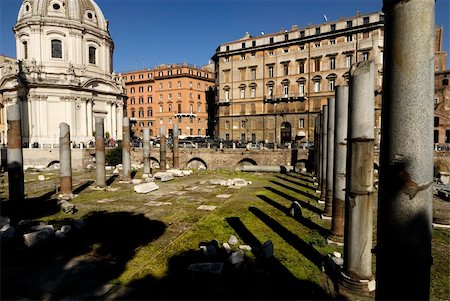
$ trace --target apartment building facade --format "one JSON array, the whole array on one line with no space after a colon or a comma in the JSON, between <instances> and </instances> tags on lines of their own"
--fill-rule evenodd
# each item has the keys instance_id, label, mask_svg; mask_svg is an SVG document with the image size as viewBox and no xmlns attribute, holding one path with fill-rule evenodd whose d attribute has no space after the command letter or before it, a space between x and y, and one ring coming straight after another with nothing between
<instances>
[{"instance_id":1,"label":"apartment building facade","mask_svg":"<svg viewBox=\"0 0 450 301\"><path fill-rule=\"evenodd\" d=\"M131 121L132 131L135 137L142 138L144 128L150 128L150 136L155 137L160 136L160 129L164 128L165 136L173 136L173 124L178 123L179 135L184 136L204 136L208 134L208 108L207 97L208 93L214 86L214 64L206 65L199 68L186 64L176 64L172 65L161 65L154 68L127 72L123 72L120 76L125 83L127 97L126 112Z\"/></svg>"},{"instance_id":2,"label":"apartment building facade","mask_svg":"<svg viewBox=\"0 0 450 301\"><path fill-rule=\"evenodd\" d=\"M312 140L315 121L328 98L334 96L335 86L348 84L350 66L355 63L364 60L374 60L376 69L374 83L376 91L381 92L382 76L384 14L376 12L333 21L301 28L294 26L289 30L253 37L247 33L242 39L220 45L213 57L215 63L217 92L215 117L216 121L215 134L220 138L236 140L273 142L279 144L295 140ZM380 125L381 95L376 93L376 135L379 139Z\"/></svg>"}]
</instances>

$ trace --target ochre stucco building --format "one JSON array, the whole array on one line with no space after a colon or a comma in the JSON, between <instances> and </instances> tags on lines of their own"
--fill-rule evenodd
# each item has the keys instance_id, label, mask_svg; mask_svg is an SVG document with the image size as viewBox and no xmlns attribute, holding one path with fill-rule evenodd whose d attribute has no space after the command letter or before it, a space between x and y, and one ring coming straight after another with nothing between
<instances>
[{"instance_id":1,"label":"ochre stucco building","mask_svg":"<svg viewBox=\"0 0 450 301\"><path fill-rule=\"evenodd\" d=\"M150 128L150 136L155 137L160 136L160 129L164 128L165 135L172 136L174 123L178 123L179 135L186 136L206 136L208 132L207 120L208 116L207 94L214 86L214 76L213 65L206 65L199 68L186 64L175 64L173 65L161 65L151 69L124 72L120 75L126 86L126 93L128 97L126 112L132 123L132 130L135 137L142 138L144 128Z\"/></svg>"}]
</instances>

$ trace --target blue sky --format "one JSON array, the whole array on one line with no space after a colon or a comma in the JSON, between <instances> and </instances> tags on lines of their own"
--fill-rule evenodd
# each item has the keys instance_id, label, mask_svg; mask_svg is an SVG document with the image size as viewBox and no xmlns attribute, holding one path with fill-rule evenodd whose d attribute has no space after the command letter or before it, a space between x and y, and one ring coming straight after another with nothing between
<instances>
[{"instance_id":1,"label":"blue sky","mask_svg":"<svg viewBox=\"0 0 450 301\"><path fill-rule=\"evenodd\" d=\"M262 32L269 33L277 32L282 28L288 29L293 25L306 26L310 23L317 24L324 22L324 14L330 20L334 20L355 15L357 11L364 13L382 10L382 0L96 0L110 24L110 33L115 43L114 68L115 72L134 70L158 65L188 62L199 66L208 63L218 45L241 38L247 31L254 35L258 35ZM11 28L14 26L22 0L0 0L0 54L15 57L15 43ZM444 49L449 52L450 22L450 0L436 0L436 24L444 26Z\"/></svg>"}]
</instances>

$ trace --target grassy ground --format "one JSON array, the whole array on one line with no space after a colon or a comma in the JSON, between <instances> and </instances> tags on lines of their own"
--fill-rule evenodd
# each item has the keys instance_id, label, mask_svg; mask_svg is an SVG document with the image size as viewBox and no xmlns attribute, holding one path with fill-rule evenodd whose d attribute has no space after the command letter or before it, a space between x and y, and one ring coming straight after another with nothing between
<instances>
[{"instance_id":1,"label":"grassy ground","mask_svg":"<svg viewBox=\"0 0 450 301\"><path fill-rule=\"evenodd\" d=\"M83 219L85 226L81 230L73 231L63 240L51 240L33 249L24 248L18 240L2 244L1 269L2 299L129 299L330 299L343 298L335 291L333 283L321 269L323 256L334 251L342 252L342 248L326 243L325 237L331 222L321 220L319 216L323 207L317 203L315 189L310 177L298 174L266 174L199 171L190 176L165 183L157 182L161 189L145 195L133 193L132 185L119 183L118 179L110 177L109 184L117 191L98 191L91 189L95 184L95 171L74 174L74 187L78 197L72 200L78 211L72 215L60 213L53 198L58 181L57 173L46 173L46 181L37 181L37 173L26 173L27 206L23 218L51 223L57 229L64 224L74 224L75 220ZM449 231L435 230L433 244L434 265L432 275L432 300L443 300L449 298ZM217 239L221 246L231 235L235 235L240 242L231 248L236 251L241 243L250 245L253 251L245 251L245 263L235 266L227 263L225 251L209 257L199 252L199 243ZM204 262L225 262L222 274L196 273L188 271L189 264ZM236 177L243 178L253 184L239 189L209 184L210 179L231 179ZM303 217L296 220L287 214L292 201L298 201L302 206ZM261 255L260 246L269 239L274 244L274 257L268 259ZM2 191L2 215L11 210L6 191ZM214 211L203 211L195 209L201 205L218 206ZM146 205L151 201L171 203L157 207ZM220 194L231 194L229 199L216 198ZM346 296L350 299L362 299L355 296Z\"/></svg>"}]
</instances>

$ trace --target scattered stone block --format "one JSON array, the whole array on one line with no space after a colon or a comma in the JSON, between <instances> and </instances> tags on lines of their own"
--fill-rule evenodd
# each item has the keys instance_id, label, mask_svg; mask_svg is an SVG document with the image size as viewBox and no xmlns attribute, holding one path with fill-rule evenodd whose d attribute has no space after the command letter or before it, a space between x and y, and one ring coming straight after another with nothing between
<instances>
[{"instance_id":1,"label":"scattered stone block","mask_svg":"<svg viewBox=\"0 0 450 301\"><path fill-rule=\"evenodd\" d=\"M155 179L160 179L163 174L165 174L165 172L158 172L153 175Z\"/></svg>"},{"instance_id":2,"label":"scattered stone block","mask_svg":"<svg viewBox=\"0 0 450 301\"><path fill-rule=\"evenodd\" d=\"M223 246L222 244L224 250L228 253L229 253L233 250L231 250L231 245L230 247L229 243L225 242L224 244L223 242Z\"/></svg>"},{"instance_id":3,"label":"scattered stone block","mask_svg":"<svg viewBox=\"0 0 450 301\"><path fill-rule=\"evenodd\" d=\"M169 202L163 202L151 201L143 205L150 206L152 206L157 207L165 205L170 205L173 203Z\"/></svg>"},{"instance_id":4,"label":"scattered stone block","mask_svg":"<svg viewBox=\"0 0 450 301\"><path fill-rule=\"evenodd\" d=\"M344 262L343 258L333 257L335 256L331 257L332 261L336 264L342 267L344 263Z\"/></svg>"},{"instance_id":5,"label":"scattered stone block","mask_svg":"<svg viewBox=\"0 0 450 301\"><path fill-rule=\"evenodd\" d=\"M11 226L8 224L4 225L0 228L0 241L9 239L13 239L15 234L15 229Z\"/></svg>"},{"instance_id":6,"label":"scattered stone block","mask_svg":"<svg viewBox=\"0 0 450 301\"><path fill-rule=\"evenodd\" d=\"M41 181L45 181L45 179L46 179L44 175L38 175L38 180Z\"/></svg>"},{"instance_id":7,"label":"scattered stone block","mask_svg":"<svg viewBox=\"0 0 450 301\"><path fill-rule=\"evenodd\" d=\"M116 201L114 200L116 199L111 199L107 198L107 199L98 200L97 203L108 203Z\"/></svg>"},{"instance_id":8,"label":"scattered stone block","mask_svg":"<svg viewBox=\"0 0 450 301\"><path fill-rule=\"evenodd\" d=\"M239 187L243 187L248 185L247 181L243 180L245 179L236 178L232 180L234 185L235 186Z\"/></svg>"},{"instance_id":9,"label":"scattered stone block","mask_svg":"<svg viewBox=\"0 0 450 301\"><path fill-rule=\"evenodd\" d=\"M221 195L216 195L217 198L222 198L226 199L231 197L233 195L229 194L219 194Z\"/></svg>"},{"instance_id":10,"label":"scattered stone block","mask_svg":"<svg viewBox=\"0 0 450 301\"><path fill-rule=\"evenodd\" d=\"M186 190L191 191L195 190L199 188L198 186L192 186L194 187L189 187L185 188Z\"/></svg>"},{"instance_id":11,"label":"scattered stone block","mask_svg":"<svg viewBox=\"0 0 450 301\"><path fill-rule=\"evenodd\" d=\"M116 188L112 188L109 186L105 189L108 191L114 192L119 190L119 188L115 187Z\"/></svg>"},{"instance_id":12,"label":"scattered stone block","mask_svg":"<svg viewBox=\"0 0 450 301\"><path fill-rule=\"evenodd\" d=\"M60 230L62 233L67 234L72 230L72 227L69 225L63 225Z\"/></svg>"},{"instance_id":13,"label":"scattered stone block","mask_svg":"<svg viewBox=\"0 0 450 301\"><path fill-rule=\"evenodd\" d=\"M273 257L274 251L273 244L271 240L267 240L269 241L264 242L262 246L262 254L265 258L269 258Z\"/></svg>"},{"instance_id":14,"label":"scattered stone block","mask_svg":"<svg viewBox=\"0 0 450 301\"><path fill-rule=\"evenodd\" d=\"M293 201L290 208L290 213L291 217L295 218L299 218L302 217L302 210L300 205L297 201Z\"/></svg>"},{"instance_id":15,"label":"scattered stone block","mask_svg":"<svg viewBox=\"0 0 450 301\"><path fill-rule=\"evenodd\" d=\"M244 251L252 251L252 250L251 246L247 245L240 245L239 248L240 249Z\"/></svg>"},{"instance_id":16,"label":"scattered stone block","mask_svg":"<svg viewBox=\"0 0 450 301\"><path fill-rule=\"evenodd\" d=\"M142 180L140 179L133 179L132 178L131 183L135 185L137 184L141 184Z\"/></svg>"},{"instance_id":17,"label":"scattered stone block","mask_svg":"<svg viewBox=\"0 0 450 301\"><path fill-rule=\"evenodd\" d=\"M174 179L174 176L172 174L168 173L167 173L163 175L162 175L160 179L161 182L165 182L170 181Z\"/></svg>"},{"instance_id":18,"label":"scattered stone block","mask_svg":"<svg viewBox=\"0 0 450 301\"><path fill-rule=\"evenodd\" d=\"M186 174L182 173L184 172L178 169L169 169L171 170L166 171L171 174L175 177L182 177Z\"/></svg>"},{"instance_id":19,"label":"scattered stone block","mask_svg":"<svg viewBox=\"0 0 450 301\"><path fill-rule=\"evenodd\" d=\"M242 250L238 250L238 251L232 253L227 260L232 264L236 264L240 263L244 261L244 257L245 255L243 251Z\"/></svg>"},{"instance_id":20,"label":"scattered stone block","mask_svg":"<svg viewBox=\"0 0 450 301\"><path fill-rule=\"evenodd\" d=\"M332 253L333 257L342 258L342 256L340 252L336 252L336 251Z\"/></svg>"},{"instance_id":21,"label":"scattered stone block","mask_svg":"<svg viewBox=\"0 0 450 301\"><path fill-rule=\"evenodd\" d=\"M55 233L45 230L41 230L43 231L38 231L24 234L23 236L25 245L28 247L33 247L38 245L48 240Z\"/></svg>"},{"instance_id":22,"label":"scattered stone block","mask_svg":"<svg viewBox=\"0 0 450 301\"><path fill-rule=\"evenodd\" d=\"M196 273L202 273L217 274L221 274L223 270L224 266L224 263L220 262L216 262L218 263L198 263L192 264L188 266L187 270Z\"/></svg>"},{"instance_id":23,"label":"scattered stone block","mask_svg":"<svg viewBox=\"0 0 450 301\"><path fill-rule=\"evenodd\" d=\"M202 205L198 207L197 206L197 210L213 211L214 210L218 207L216 206L210 206L206 205Z\"/></svg>"},{"instance_id":24,"label":"scattered stone block","mask_svg":"<svg viewBox=\"0 0 450 301\"><path fill-rule=\"evenodd\" d=\"M157 185L153 182L147 182L149 183L145 183L134 186L134 191L137 193L144 193L142 194L148 193L155 190L159 189L159 186Z\"/></svg>"},{"instance_id":25,"label":"scattered stone block","mask_svg":"<svg viewBox=\"0 0 450 301\"><path fill-rule=\"evenodd\" d=\"M36 231L47 231L52 234L53 234L55 230L53 226L53 225L42 224L38 224L38 225L31 227L31 230Z\"/></svg>"},{"instance_id":26,"label":"scattered stone block","mask_svg":"<svg viewBox=\"0 0 450 301\"><path fill-rule=\"evenodd\" d=\"M57 204L60 206L60 210L64 212L65 213L70 214L74 214L75 212L75 205L65 200L59 200Z\"/></svg>"},{"instance_id":27,"label":"scattered stone block","mask_svg":"<svg viewBox=\"0 0 450 301\"><path fill-rule=\"evenodd\" d=\"M209 184L214 185L221 185L222 180L214 179L213 180L209 180Z\"/></svg>"},{"instance_id":28,"label":"scattered stone block","mask_svg":"<svg viewBox=\"0 0 450 301\"><path fill-rule=\"evenodd\" d=\"M182 171L185 177L186 176L190 176L191 175L193 171L191 170L182 170Z\"/></svg>"},{"instance_id":29,"label":"scattered stone block","mask_svg":"<svg viewBox=\"0 0 450 301\"><path fill-rule=\"evenodd\" d=\"M233 245L237 244L238 242L238 240L236 236L233 235L232 234L228 240L228 244Z\"/></svg>"}]
</instances>

